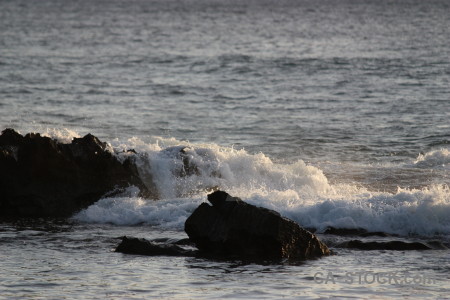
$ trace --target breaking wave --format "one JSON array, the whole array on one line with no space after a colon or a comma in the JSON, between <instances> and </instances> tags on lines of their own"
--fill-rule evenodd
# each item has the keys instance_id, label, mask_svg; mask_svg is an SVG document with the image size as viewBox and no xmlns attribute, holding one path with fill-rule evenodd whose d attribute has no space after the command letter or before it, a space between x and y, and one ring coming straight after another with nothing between
<instances>
[{"instance_id":1,"label":"breaking wave","mask_svg":"<svg viewBox=\"0 0 450 300\"><path fill-rule=\"evenodd\" d=\"M426 167L430 168L435 167L446 168L450 168L450 150L448 149L441 149L439 150L435 150L428 152L424 154L420 154L415 161L414 164L419 167Z\"/></svg>"},{"instance_id":2,"label":"breaking wave","mask_svg":"<svg viewBox=\"0 0 450 300\"><path fill-rule=\"evenodd\" d=\"M113 140L112 145L120 160L133 154L139 166L141 175L157 189L160 196L158 201L139 198L137 188L131 188L122 195L103 199L74 216L77 221L97 223L110 223L120 225L148 224L154 226L182 230L186 219L198 205L206 200L206 196L211 190L221 189L250 203L277 211L305 227L316 228L319 232L329 226L341 228L363 228L369 231L380 231L407 236L414 235L429 236L450 235L450 188L445 184L437 184L421 189L399 189L394 193L371 191L357 184L331 184L321 170L300 160L289 163L277 163L263 153L252 154L245 151L213 144L193 144L172 139L155 138L149 143L136 138L125 141ZM423 162L448 164L448 151L441 150L420 156L414 163L419 164ZM128 151L132 147L138 154Z\"/></svg>"}]
</instances>

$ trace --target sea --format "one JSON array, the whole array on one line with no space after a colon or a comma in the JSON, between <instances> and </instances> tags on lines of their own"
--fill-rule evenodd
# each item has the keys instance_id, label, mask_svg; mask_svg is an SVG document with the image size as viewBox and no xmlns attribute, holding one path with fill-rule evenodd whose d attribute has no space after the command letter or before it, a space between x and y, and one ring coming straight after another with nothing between
<instances>
[{"instance_id":1,"label":"sea","mask_svg":"<svg viewBox=\"0 0 450 300\"><path fill-rule=\"evenodd\" d=\"M136 187L131 187L122 194L103 198L68 219L21 219L0 222L0 299L312 299L335 298L377 299L450 299L450 83L450 1L444 0L38 0L0 0L0 129L13 128L21 133L36 132L65 143L90 133L109 144L120 160L122 151L133 149L142 157L140 168L150 174L160 196L158 200L141 198ZM184 221L215 187L252 204L271 209L307 228L313 228L320 239L329 245L336 255L300 262L252 262L179 257L148 257L113 252L124 235L159 241L185 239ZM448 249L421 251L354 250L336 247L346 237L323 234L329 226L389 233L391 237L356 237L365 241L399 240L438 243ZM183 177L176 176L180 164L164 150L182 146L198 166L199 172Z\"/></svg>"}]
</instances>

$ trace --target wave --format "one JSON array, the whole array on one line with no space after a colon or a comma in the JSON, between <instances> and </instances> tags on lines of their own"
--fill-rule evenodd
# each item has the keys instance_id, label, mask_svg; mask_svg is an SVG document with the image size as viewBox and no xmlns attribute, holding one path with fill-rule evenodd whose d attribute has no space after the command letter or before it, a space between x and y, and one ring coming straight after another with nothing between
<instances>
[{"instance_id":1,"label":"wave","mask_svg":"<svg viewBox=\"0 0 450 300\"><path fill-rule=\"evenodd\" d=\"M47 128L43 131L42 136L49 137L56 140L61 143L66 144L70 144L74 138L80 138L81 136L76 131L69 129L65 128L61 129Z\"/></svg>"},{"instance_id":2,"label":"wave","mask_svg":"<svg viewBox=\"0 0 450 300\"><path fill-rule=\"evenodd\" d=\"M403 236L450 236L450 190L447 186L441 185L422 190L399 190L396 194L382 193L371 194L361 191L348 197L317 198L314 203L305 204L309 199L301 199L295 190L277 191L242 191L234 190L232 194L237 195L249 203L277 211L282 215L295 221L306 228L316 228L320 233L330 226L338 228L363 228L369 231L380 231ZM183 230L185 221L198 205L206 200L206 193L201 193L191 197L157 200L159 201L147 200L136 196L124 195L117 197L105 198L74 216L75 220L90 223L109 223L119 225L129 225L146 224L166 229Z\"/></svg>"},{"instance_id":3,"label":"wave","mask_svg":"<svg viewBox=\"0 0 450 300\"><path fill-rule=\"evenodd\" d=\"M421 190L400 189L395 193L372 193L359 189L345 192L346 187L342 187L343 192L335 197L319 200L313 204L305 205L292 192L280 193L274 193L266 196L262 195L255 195L246 200L250 203L279 211L283 215L297 222L305 227L316 228L321 232L330 226L338 228L363 228L369 231L379 231L406 236L418 235L423 236L450 235L450 188L445 185L437 185Z\"/></svg>"},{"instance_id":4,"label":"wave","mask_svg":"<svg viewBox=\"0 0 450 300\"><path fill-rule=\"evenodd\" d=\"M187 218L204 199L200 196L189 198L182 198L166 200L150 200L137 197L138 191L136 187L130 187L125 193L117 197L110 197L101 199L93 205L75 215L73 219L79 221L89 223L106 223L118 225L136 225L143 224L155 226L159 226L166 229L174 229L179 230L183 229L184 223Z\"/></svg>"},{"instance_id":5,"label":"wave","mask_svg":"<svg viewBox=\"0 0 450 300\"><path fill-rule=\"evenodd\" d=\"M414 162L415 165L419 167L424 167L431 168L435 167L446 168L450 168L450 150L448 149L438 149L440 150L435 150L428 152L424 154L420 154Z\"/></svg>"},{"instance_id":6,"label":"wave","mask_svg":"<svg viewBox=\"0 0 450 300\"><path fill-rule=\"evenodd\" d=\"M272 209L308 228L315 228L322 231L330 226L340 228L363 228L369 231L379 231L406 236L416 235L425 236L445 235L450 237L450 188L444 184L435 184L422 189L399 189L395 192L375 192L356 184L342 184L330 183L322 170L301 160L285 163L275 162L263 153L251 154L244 150L231 147L222 147L216 144L194 144L172 138L153 137L148 142L135 137L124 141L116 139L111 142L110 147L120 161L133 155L140 174L147 184L157 189L160 200L151 200L138 197L138 188L131 188L119 196L105 197L73 217L78 221L93 223L110 223L120 225L146 224L163 228L182 230L186 219L200 203L206 201L206 194L215 189L221 189L252 204ZM448 150L437 150L418 157L414 164L426 163L432 165L448 164L449 157ZM64 140L64 134L56 132L48 132ZM68 130L67 136L76 135Z\"/></svg>"},{"instance_id":7,"label":"wave","mask_svg":"<svg viewBox=\"0 0 450 300\"><path fill-rule=\"evenodd\" d=\"M135 158L142 177L151 179L162 199L168 199L182 197L203 191L219 188L229 191L280 190L295 189L303 198L310 198L320 194L326 194L331 192L331 187L324 173L316 167L307 165L304 161L298 160L289 164L274 163L271 159L262 153L251 154L242 149L238 150L231 147L224 147L214 144L193 144L172 139L156 138L154 143L146 143L137 138L133 138L124 143L115 141L113 146L120 160L131 155L127 149L132 148L140 154Z\"/></svg>"}]
</instances>

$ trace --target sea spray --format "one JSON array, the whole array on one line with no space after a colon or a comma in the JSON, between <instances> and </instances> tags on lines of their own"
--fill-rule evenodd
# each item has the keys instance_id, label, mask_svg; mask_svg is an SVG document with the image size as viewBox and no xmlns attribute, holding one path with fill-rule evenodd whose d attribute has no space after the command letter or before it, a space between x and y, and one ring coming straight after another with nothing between
<instances>
[{"instance_id":1,"label":"sea spray","mask_svg":"<svg viewBox=\"0 0 450 300\"><path fill-rule=\"evenodd\" d=\"M414 162L414 166L425 168L423 167L430 168L443 168L450 169L450 149L445 149L444 148L437 150L433 150L423 154L420 154Z\"/></svg>"},{"instance_id":2,"label":"sea spray","mask_svg":"<svg viewBox=\"0 0 450 300\"><path fill-rule=\"evenodd\" d=\"M146 143L134 137L126 142L113 141L113 146L118 156L131 155L126 149L134 148L137 153L141 172L149 174L160 194L160 200L156 201L141 198L129 193L117 197L105 198L77 215L75 219L86 222L112 223L122 225L144 223L165 228L176 228L181 230L185 220L197 205L206 199L206 194L217 187L240 197L252 204L272 209L297 222L302 226L315 228L321 231L330 226L342 228L362 228L372 231L381 231L405 236L416 235L427 236L450 235L450 188L444 184L435 184L422 189L412 189L400 188L394 193L372 191L355 184L331 184L321 170L300 160L289 163L276 163L263 153L252 154L242 149L239 150L214 144L193 144L173 139L156 138L152 143ZM179 157L180 149L196 169L189 173L182 173L186 166Z\"/></svg>"}]
</instances>

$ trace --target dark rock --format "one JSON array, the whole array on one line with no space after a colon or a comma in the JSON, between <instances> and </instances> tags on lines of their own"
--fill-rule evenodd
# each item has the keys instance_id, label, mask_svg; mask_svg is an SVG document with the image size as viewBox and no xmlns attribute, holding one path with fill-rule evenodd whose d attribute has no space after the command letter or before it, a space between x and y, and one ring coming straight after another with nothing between
<instances>
[{"instance_id":1,"label":"dark rock","mask_svg":"<svg viewBox=\"0 0 450 300\"><path fill-rule=\"evenodd\" d=\"M199 175L200 173L199 169L198 169L197 165L192 162L192 157L187 153L188 147L184 146L173 146L165 149L163 151L168 157L172 157L177 159L181 161L180 169L174 170L177 174L173 174L177 176L177 177L181 177L195 175Z\"/></svg>"},{"instance_id":2,"label":"dark rock","mask_svg":"<svg viewBox=\"0 0 450 300\"><path fill-rule=\"evenodd\" d=\"M123 236L121 243L118 246L115 251L127 254L132 254L152 256L195 256L197 251L191 250L186 250L174 244L159 244L140 238L136 238Z\"/></svg>"},{"instance_id":3,"label":"dark rock","mask_svg":"<svg viewBox=\"0 0 450 300\"><path fill-rule=\"evenodd\" d=\"M430 247L435 250L448 250L449 248L449 247L440 241L428 241L426 244Z\"/></svg>"},{"instance_id":4,"label":"dark rock","mask_svg":"<svg viewBox=\"0 0 450 300\"><path fill-rule=\"evenodd\" d=\"M184 230L202 253L211 255L256 260L274 260L287 259L300 260L318 257L331 254L326 245L319 241L316 236L302 228L296 223L280 216L277 212L248 204L238 198L232 197L221 190L208 195L208 199L212 206L206 203L201 204L186 221Z\"/></svg>"},{"instance_id":5,"label":"dark rock","mask_svg":"<svg viewBox=\"0 0 450 300\"><path fill-rule=\"evenodd\" d=\"M50 138L40 136L40 134L32 133L23 136L11 129L5 129L0 136L0 215L10 217L55 217L68 216L92 204L111 191L119 191L131 185L137 186L141 190L142 196L152 198L155 194L146 187L139 176L136 166L131 159L127 159L122 163L107 149L107 145L91 134L73 140L71 144L62 144Z\"/></svg>"},{"instance_id":6,"label":"dark rock","mask_svg":"<svg viewBox=\"0 0 450 300\"><path fill-rule=\"evenodd\" d=\"M174 244L184 246L195 246L195 244L188 238L184 238L186 239L177 240L179 241L174 242Z\"/></svg>"},{"instance_id":7,"label":"dark rock","mask_svg":"<svg viewBox=\"0 0 450 300\"><path fill-rule=\"evenodd\" d=\"M343 236L352 235L358 235L366 233L368 231L362 228L343 228L327 227L325 231L324 230L324 234L330 234Z\"/></svg>"},{"instance_id":8,"label":"dark rock","mask_svg":"<svg viewBox=\"0 0 450 300\"><path fill-rule=\"evenodd\" d=\"M382 232L370 232L365 229L361 228L343 228L327 227L325 231L324 230L324 234L329 234L343 236L359 236L363 237L376 236L384 237L393 236L389 234Z\"/></svg>"},{"instance_id":9,"label":"dark rock","mask_svg":"<svg viewBox=\"0 0 450 300\"><path fill-rule=\"evenodd\" d=\"M311 232L312 233L316 233L317 232L317 228L311 227L304 227L304 229Z\"/></svg>"},{"instance_id":10,"label":"dark rock","mask_svg":"<svg viewBox=\"0 0 450 300\"><path fill-rule=\"evenodd\" d=\"M365 242L358 240L350 240L352 241L347 241L337 246L339 248L350 248L362 250L395 250L399 251L404 250L427 250L434 249L424 244L419 242L407 242L399 241L377 242Z\"/></svg>"},{"instance_id":11,"label":"dark rock","mask_svg":"<svg viewBox=\"0 0 450 300\"><path fill-rule=\"evenodd\" d=\"M398 235L392 234L391 234L383 232L372 232L368 231L370 232L362 233L358 236L365 237L369 237L373 236L382 237L394 237Z\"/></svg>"},{"instance_id":12,"label":"dark rock","mask_svg":"<svg viewBox=\"0 0 450 300\"><path fill-rule=\"evenodd\" d=\"M196 176L221 178L222 176L217 167L217 159L213 153L209 149L203 148L193 148L181 145L182 146L174 146L163 149L160 153L163 157L173 160L174 164L171 169L173 176L178 178ZM208 181L202 181L191 182L185 186L180 186L174 190L176 197L188 197L197 194L201 191L204 192L211 192L219 189L216 184L208 184Z\"/></svg>"}]
</instances>

